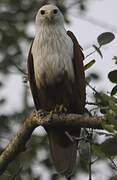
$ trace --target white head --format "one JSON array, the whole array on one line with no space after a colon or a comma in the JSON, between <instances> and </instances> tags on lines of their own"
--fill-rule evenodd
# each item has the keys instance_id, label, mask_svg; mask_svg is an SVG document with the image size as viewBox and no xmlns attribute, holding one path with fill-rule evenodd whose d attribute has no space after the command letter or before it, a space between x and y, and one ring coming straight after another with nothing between
<instances>
[{"instance_id":1,"label":"white head","mask_svg":"<svg viewBox=\"0 0 117 180\"><path fill-rule=\"evenodd\" d=\"M62 14L60 10L55 5L49 4L47 5L45 5L40 8L36 16L36 24L37 26L46 25L50 25L54 24L52 25L58 25L56 24L61 25L65 24L64 23L64 19Z\"/></svg>"}]
</instances>

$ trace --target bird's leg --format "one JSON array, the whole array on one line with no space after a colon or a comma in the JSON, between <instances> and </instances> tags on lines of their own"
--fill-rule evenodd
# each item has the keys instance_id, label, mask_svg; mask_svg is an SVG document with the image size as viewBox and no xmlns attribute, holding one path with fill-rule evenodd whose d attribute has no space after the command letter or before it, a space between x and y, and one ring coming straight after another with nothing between
<instances>
[{"instance_id":1,"label":"bird's leg","mask_svg":"<svg viewBox=\"0 0 117 180\"><path fill-rule=\"evenodd\" d=\"M65 131L66 136L68 137L71 142L74 142L74 137L70 135L71 134L67 131Z\"/></svg>"}]
</instances>

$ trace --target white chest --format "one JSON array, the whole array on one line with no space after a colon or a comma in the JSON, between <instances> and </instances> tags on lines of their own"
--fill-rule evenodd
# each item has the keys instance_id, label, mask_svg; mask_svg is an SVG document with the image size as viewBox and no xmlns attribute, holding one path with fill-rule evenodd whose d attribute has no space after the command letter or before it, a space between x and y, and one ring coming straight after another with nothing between
<instances>
[{"instance_id":1,"label":"white chest","mask_svg":"<svg viewBox=\"0 0 117 180\"><path fill-rule=\"evenodd\" d=\"M38 87L41 87L39 86L45 82L42 82L44 76L44 81L46 81L46 83L53 83L58 80L67 71L68 77L72 82L74 79L74 73L72 61L73 55L73 43L72 41L66 33L65 31L57 30L58 31L51 29L47 31L48 32L44 31L40 32L39 36L36 36L33 43L32 49L32 53L34 62L34 66L36 82Z\"/></svg>"}]
</instances>

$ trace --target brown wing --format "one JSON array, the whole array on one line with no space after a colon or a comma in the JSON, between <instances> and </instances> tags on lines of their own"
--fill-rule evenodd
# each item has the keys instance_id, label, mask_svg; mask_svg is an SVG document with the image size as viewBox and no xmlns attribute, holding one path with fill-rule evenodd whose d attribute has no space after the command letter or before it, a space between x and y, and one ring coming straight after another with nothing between
<instances>
[{"instance_id":1,"label":"brown wing","mask_svg":"<svg viewBox=\"0 0 117 180\"><path fill-rule=\"evenodd\" d=\"M77 102L78 109L78 113L82 113L84 112L85 100L85 76L84 69L83 65L84 55L78 42L75 36L71 31L67 31L68 36L72 39L74 46L74 54L73 63L75 75L75 92L74 96Z\"/></svg>"},{"instance_id":2,"label":"brown wing","mask_svg":"<svg viewBox=\"0 0 117 180\"><path fill-rule=\"evenodd\" d=\"M27 64L28 70L28 78L32 94L35 106L37 110L39 109L40 105L38 88L37 89L36 82L34 72L34 68L33 59L32 52L31 54L32 44L29 51L29 52Z\"/></svg>"}]
</instances>

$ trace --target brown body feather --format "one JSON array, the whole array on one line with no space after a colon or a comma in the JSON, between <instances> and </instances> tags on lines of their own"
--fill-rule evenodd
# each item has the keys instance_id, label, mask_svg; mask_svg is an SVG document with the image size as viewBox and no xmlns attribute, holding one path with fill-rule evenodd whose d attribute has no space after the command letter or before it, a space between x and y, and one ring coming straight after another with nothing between
<instances>
[{"instance_id":1,"label":"brown body feather","mask_svg":"<svg viewBox=\"0 0 117 180\"><path fill-rule=\"evenodd\" d=\"M67 107L68 112L81 114L84 112L85 100L85 77L84 73L83 62L84 56L81 50L81 48L77 41L77 40L74 35L71 31L66 32L71 39L72 39L74 47L73 46L74 52L73 64L75 76L75 81L74 83L69 81L67 77L67 73L66 72L60 81L53 84L47 85L45 83L45 86L38 89L36 85L35 75L34 74L34 70L33 57L31 53L31 47L29 52L28 61L28 72L30 85L35 105L37 110L42 109L48 110L52 110L57 104L62 104ZM57 170L59 172L64 175L68 177L72 175L76 162L77 148L77 144L75 141L71 141L68 137L65 132L67 132L72 136L79 136L80 134L80 128L66 127L59 127L49 128L47 127L45 128L48 134L50 146L54 163Z\"/></svg>"}]
</instances>

